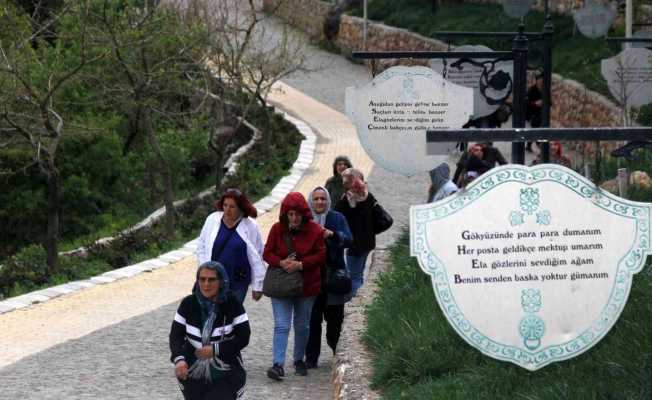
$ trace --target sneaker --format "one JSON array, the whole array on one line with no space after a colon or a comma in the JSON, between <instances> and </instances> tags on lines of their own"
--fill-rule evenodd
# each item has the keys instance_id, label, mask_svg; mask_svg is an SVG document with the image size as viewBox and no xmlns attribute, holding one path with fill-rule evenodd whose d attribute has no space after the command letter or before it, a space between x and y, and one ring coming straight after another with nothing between
<instances>
[{"instance_id":1,"label":"sneaker","mask_svg":"<svg viewBox=\"0 0 652 400\"><path fill-rule=\"evenodd\" d=\"M318 365L317 361L314 361L306 360L305 365L306 369L315 369L319 366Z\"/></svg>"},{"instance_id":2,"label":"sneaker","mask_svg":"<svg viewBox=\"0 0 652 400\"><path fill-rule=\"evenodd\" d=\"M278 364L274 364L272 367L267 370L267 375L270 379L278 381L283 381L282 377L284 376L284 371L282 366Z\"/></svg>"},{"instance_id":3,"label":"sneaker","mask_svg":"<svg viewBox=\"0 0 652 400\"><path fill-rule=\"evenodd\" d=\"M294 361L295 375L303 376L307 376L308 374L307 367L303 360Z\"/></svg>"}]
</instances>

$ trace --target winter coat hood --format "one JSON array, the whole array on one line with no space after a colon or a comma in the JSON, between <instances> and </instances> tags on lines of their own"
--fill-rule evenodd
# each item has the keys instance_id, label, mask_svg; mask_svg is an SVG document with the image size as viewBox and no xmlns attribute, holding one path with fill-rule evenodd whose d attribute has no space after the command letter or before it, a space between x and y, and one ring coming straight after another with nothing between
<instances>
[{"instance_id":1,"label":"winter coat hood","mask_svg":"<svg viewBox=\"0 0 652 400\"><path fill-rule=\"evenodd\" d=\"M283 200L281 204L281 208L279 218L282 223L286 219L287 215L290 210L294 210L299 212L304 218L309 220L312 219L312 213L305 198L301 193L297 192L290 192Z\"/></svg>"},{"instance_id":2,"label":"winter coat hood","mask_svg":"<svg viewBox=\"0 0 652 400\"><path fill-rule=\"evenodd\" d=\"M334 161L332 166L333 168L333 176L338 176L337 169L336 167L338 162L344 162L347 164L347 168L351 168L353 167L351 162L348 156L341 155L336 157Z\"/></svg>"},{"instance_id":3,"label":"winter coat hood","mask_svg":"<svg viewBox=\"0 0 652 400\"><path fill-rule=\"evenodd\" d=\"M436 193L446 182L450 180L450 167L445 163L441 163L440 165L433 169L429 173L433 188L433 193Z\"/></svg>"}]
</instances>

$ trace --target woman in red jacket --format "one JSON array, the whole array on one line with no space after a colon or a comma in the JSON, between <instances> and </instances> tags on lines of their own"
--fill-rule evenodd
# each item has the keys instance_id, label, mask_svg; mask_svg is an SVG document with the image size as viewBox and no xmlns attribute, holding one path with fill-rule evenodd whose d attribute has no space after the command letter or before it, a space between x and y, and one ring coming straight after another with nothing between
<instances>
[{"instance_id":1,"label":"woman in red jacket","mask_svg":"<svg viewBox=\"0 0 652 400\"><path fill-rule=\"evenodd\" d=\"M320 268L325 264L326 252L322 227L313 221L310 209L303 195L297 192L291 192L286 196L281 205L279 221L272 226L264 248L263 259L269 264L268 268L282 268L289 272L300 270L303 275L303 296L287 298L271 298L274 318L273 357L273 366L266 372L269 378L280 381L284 375L284 363L290 327L293 319L294 329L294 351L293 355L295 374L303 376L307 375L306 365L303 360L309 333L310 315L315 298L319 294L321 285Z\"/></svg>"}]
</instances>

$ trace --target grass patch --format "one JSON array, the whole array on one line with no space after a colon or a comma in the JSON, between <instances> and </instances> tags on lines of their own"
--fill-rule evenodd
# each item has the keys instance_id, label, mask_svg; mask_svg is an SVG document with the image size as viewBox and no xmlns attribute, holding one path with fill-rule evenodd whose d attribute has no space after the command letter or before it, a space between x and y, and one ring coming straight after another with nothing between
<instances>
[{"instance_id":1,"label":"grass patch","mask_svg":"<svg viewBox=\"0 0 652 400\"><path fill-rule=\"evenodd\" d=\"M635 277L628 302L620 318L606 337L586 353L568 361L554 363L536 372L531 372L506 362L497 361L483 355L460 338L446 320L436 301L429 276L422 272L415 259L409 256L408 236L404 235L392 248L391 269L380 276L378 296L368 310L368 324L364 339L374 355L372 386L382 391L385 399L437 400L500 399L544 400L549 399L595 400L600 399L652 399L652 289L652 273L649 265Z\"/></svg>"}]
</instances>

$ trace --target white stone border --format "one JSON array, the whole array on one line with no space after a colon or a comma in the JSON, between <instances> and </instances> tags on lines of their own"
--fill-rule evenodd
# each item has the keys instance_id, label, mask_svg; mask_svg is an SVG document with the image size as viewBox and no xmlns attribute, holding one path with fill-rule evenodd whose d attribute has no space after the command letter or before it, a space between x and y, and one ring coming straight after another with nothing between
<instances>
[{"instance_id":1,"label":"white stone border","mask_svg":"<svg viewBox=\"0 0 652 400\"><path fill-rule=\"evenodd\" d=\"M42 303L54 298L98 285L110 283L124 278L128 278L144 272L150 272L178 261L195 253L197 245L197 238L185 244L182 248L136 264L112 270L86 280L75 281L32 292L0 301L0 314L27 307L33 304ZM259 215L263 215L275 206L290 192L295 188L302 177L313 161L316 147L316 136L312 129L304 122L284 112L279 111L288 122L292 123L305 138L301 143L298 157L287 176L283 177L268 195L254 204L258 211Z\"/></svg>"}]
</instances>

